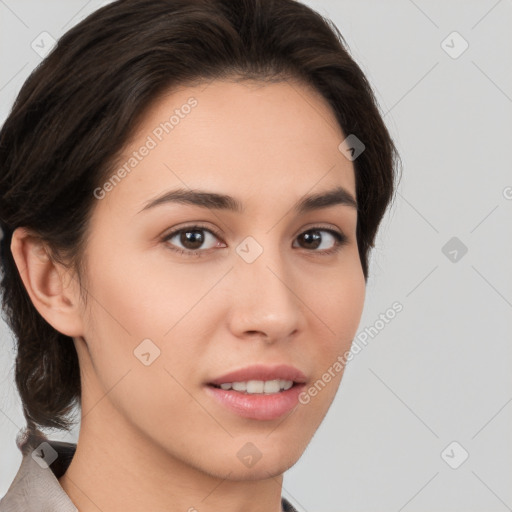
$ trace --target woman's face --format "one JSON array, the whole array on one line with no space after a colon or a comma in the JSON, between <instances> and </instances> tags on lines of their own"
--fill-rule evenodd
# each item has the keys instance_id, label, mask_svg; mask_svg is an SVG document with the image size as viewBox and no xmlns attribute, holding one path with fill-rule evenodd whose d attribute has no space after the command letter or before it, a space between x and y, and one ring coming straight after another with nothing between
<instances>
[{"instance_id":1,"label":"woman's face","mask_svg":"<svg viewBox=\"0 0 512 512\"><path fill-rule=\"evenodd\" d=\"M263 84L215 81L211 84L179 89L161 99L146 114L136 134L123 153L109 183L97 190L86 254L88 306L82 310L83 337L74 338L81 362L83 429L90 428L99 438L134 444L215 476L235 480L264 478L284 472L298 460L332 403L343 373L334 363L349 349L361 317L366 289L356 241L357 209L346 201L307 203L315 208L296 208L304 199L340 188L356 198L353 164L337 148L345 138L327 104L317 93L294 82ZM276 392L275 383L265 384L249 384L250 393L213 387L210 383L281 380L295 380L292 389ZM152 201L178 189L185 195L198 192L231 196L243 210L232 209L232 202L199 195L200 202L162 200L151 206ZM222 378L225 374L255 365L268 367L269 372ZM279 365L289 365L302 373L303 378L279 371L271 373ZM332 378L324 378L314 397L307 392L328 371ZM330 230L347 238L340 246Z\"/></svg>"}]
</instances>

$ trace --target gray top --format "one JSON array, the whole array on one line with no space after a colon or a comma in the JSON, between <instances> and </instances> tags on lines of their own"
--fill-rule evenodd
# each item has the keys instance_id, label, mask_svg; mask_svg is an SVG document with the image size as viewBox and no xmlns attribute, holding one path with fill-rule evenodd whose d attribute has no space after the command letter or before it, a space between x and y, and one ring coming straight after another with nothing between
<instances>
[{"instance_id":1,"label":"gray top","mask_svg":"<svg viewBox=\"0 0 512 512\"><path fill-rule=\"evenodd\" d=\"M76 444L52 440L46 440L24 455L19 469L5 496L0 501L0 512L79 512L76 507L65 492L58 480L66 471L74 455L76 448ZM295 508L282 496L282 512L297 512Z\"/></svg>"},{"instance_id":2,"label":"gray top","mask_svg":"<svg viewBox=\"0 0 512 512\"><path fill-rule=\"evenodd\" d=\"M5 496L0 501L0 512L79 512L60 484L58 478L64 474L75 452L76 444L49 440L40 444L34 449L29 450L28 454L24 455L19 469Z\"/></svg>"}]
</instances>

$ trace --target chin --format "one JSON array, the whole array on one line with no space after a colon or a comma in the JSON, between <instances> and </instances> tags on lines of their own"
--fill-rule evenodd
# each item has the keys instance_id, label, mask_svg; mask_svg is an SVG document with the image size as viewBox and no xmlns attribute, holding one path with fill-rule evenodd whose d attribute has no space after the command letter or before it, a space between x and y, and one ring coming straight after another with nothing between
<instances>
[{"instance_id":1,"label":"chin","mask_svg":"<svg viewBox=\"0 0 512 512\"><path fill-rule=\"evenodd\" d=\"M229 466L223 468L225 472L214 475L231 481L255 481L278 477L293 466L299 459L299 457L284 460L263 462L263 458L250 468L246 468L241 465Z\"/></svg>"},{"instance_id":2,"label":"chin","mask_svg":"<svg viewBox=\"0 0 512 512\"><path fill-rule=\"evenodd\" d=\"M301 447L301 443L287 441L280 443L268 437L260 442L255 437L254 444L249 441L245 442L236 442L234 453L230 450L221 454L214 469L211 458L208 473L213 476L233 481L249 481L266 479L279 476L292 467L300 458L305 448ZM261 450L255 448L259 444Z\"/></svg>"}]
</instances>

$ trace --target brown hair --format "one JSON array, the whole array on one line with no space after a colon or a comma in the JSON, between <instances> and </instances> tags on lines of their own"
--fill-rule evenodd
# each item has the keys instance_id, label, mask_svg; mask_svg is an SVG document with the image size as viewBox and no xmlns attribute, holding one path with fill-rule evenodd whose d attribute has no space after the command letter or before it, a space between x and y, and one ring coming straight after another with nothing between
<instances>
[{"instance_id":1,"label":"brown hair","mask_svg":"<svg viewBox=\"0 0 512 512\"><path fill-rule=\"evenodd\" d=\"M332 109L345 135L353 134L365 144L365 150L354 161L358 207L357 241L365 281L368 277L368 258L380 223L393 195L396 163L401 160L378 110L377 103L366 77L347 51L347 44L334 24L307 6L293 0L119 0L96 11L62 36L53 50L26 80L0 133L0 224L4 234L1 246L3 276L0 287L6 320L17 340L15 378L28 426L18 444L23 450L28 441L44 436L37 426L70 430L72 423L67 417L79 402L81 390L78 358L72 338L56 331L35 309L23 284L9 247L14 229L21 226L29 228L44 243L53 259L76 270L81 285L85 275L82 255L88 239L88 220L96 200L93 191L110 177L114 162L152 102L174 87L220 78L237 78L264 81L298 79L320 92Z\"/></svg>"}]
</instances>

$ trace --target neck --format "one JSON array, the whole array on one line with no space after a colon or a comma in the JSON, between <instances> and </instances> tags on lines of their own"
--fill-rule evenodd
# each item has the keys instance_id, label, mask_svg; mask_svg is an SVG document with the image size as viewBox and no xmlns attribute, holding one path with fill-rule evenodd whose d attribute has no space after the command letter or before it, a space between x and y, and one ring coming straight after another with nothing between
<instances>
[{"instance_id":1,"label":"neck","mask_svg":"<svg viewBox=\"0 0 512 512\"><path fill-rule=\"evenodd\" d=\"M227 512L281 512L282 474L258 480L230 480L228 472L222 479L201 470L190 461L181 460L154 443L133 427L128 427L111 406L109 415L105 415L105 408L110 406L106 397L102 405L102 414L92 414L82 417L80 432L75 454L65 474L59 479L59 483L80 512L95 512L99 510L113 512L132 512L149 509L154 512L212 512L220 510ZM94 420L101 418L102 422Z\"/></svg>"}]
</instances>

